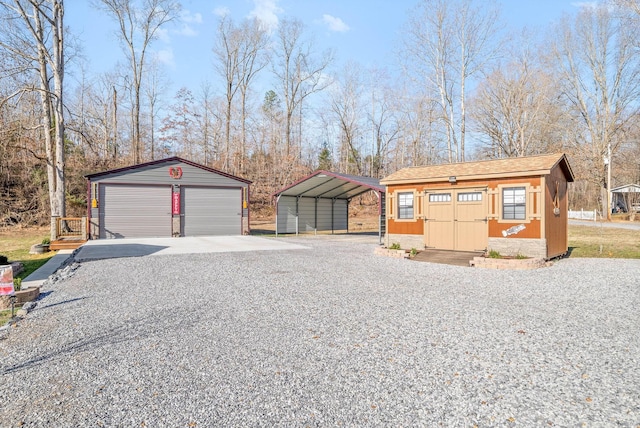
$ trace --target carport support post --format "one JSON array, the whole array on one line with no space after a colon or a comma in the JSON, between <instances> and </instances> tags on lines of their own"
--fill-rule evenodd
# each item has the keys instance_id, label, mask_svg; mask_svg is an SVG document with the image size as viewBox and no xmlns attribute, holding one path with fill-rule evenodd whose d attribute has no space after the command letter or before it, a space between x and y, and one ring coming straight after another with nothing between
<instances>
[{"instance_id":1,"label":"carport support post","mask_svg":"<svg viewBox=\"0 0 640 428\"><path fill-rule=\"evenodd\" d=\"M278 194L276 198L275 209L275 214L276 212L275 219L275 233L276 239L278 236L278 205L281 194Z\"/></svg>"},{"instance_id":2,"label":"carport support post","mask_svg":"<svg viewBox=\"0 0 640 428\"><path fill-rule=\"evenodd\" d=\"M300 196L297 196L296 199L296 236L299 235L299 204Z\"/></svg>"}]
</instances>

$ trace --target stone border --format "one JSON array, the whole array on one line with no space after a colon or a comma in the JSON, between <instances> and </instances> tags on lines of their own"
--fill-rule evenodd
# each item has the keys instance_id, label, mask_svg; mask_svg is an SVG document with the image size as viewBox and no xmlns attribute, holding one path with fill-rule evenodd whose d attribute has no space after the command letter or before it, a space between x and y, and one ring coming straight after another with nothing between
<instances>
[{"instance_id":1,"label":"stone border","mask_svg":"<svg viewBox=\"0 0 640 428\"><path fill-rule=\"evenodd\" d=\"M16 300L15 304L18 305L35 300L39 296L40 292L40 287L30 287L15 292ZM11 307L10 302L10 296L0 296L0 309L7 309Z\"/></svg>"},{"instance_id":2,"label":"stone border","mask_svg":"<svg viewBox=\"0 0 640 428\"><path fill-rule=\"evenodd\" d=\"M513 270L528 270L551 266L553 262L548 262L541 258L527 258L523 259L511 258L497 258L483 257L474 257L469 263L471 267L485 268L490 269L500 269L504 270L508 269Z\"/></svg>"},{"instance_id":3,"label":"stone border","mask_svg":"<svg viewBox=\"0 0 640 428\"><path fill-rule=\"evenodd\" d=\"M395 258L409 258L411 254L407 251L402 249L395 250L397 249L391 249L380 247L376 247L374 250L374 254L379 255Z\"/></svg>"}]
</instances>

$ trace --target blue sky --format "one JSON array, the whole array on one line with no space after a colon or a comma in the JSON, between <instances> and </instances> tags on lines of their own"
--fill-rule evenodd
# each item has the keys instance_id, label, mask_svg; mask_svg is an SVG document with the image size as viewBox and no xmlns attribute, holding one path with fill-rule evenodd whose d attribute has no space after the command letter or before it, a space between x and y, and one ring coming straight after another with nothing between
<instances>
[{"instance_id":1,"label":"blue sky","mask_svg":"<svg viewBox=\"0 0 640 428\"><path fill-rule=\"evenodd\" d=\"M365 66L386 67L394 61L393 51L399 40L401 31L416 0L182 0L183 10L180 22L164 31L161 38L152 45L153 54L160 59L171 88L168 97L172 97L176 90L184 86L196 91L205 80L215 84L217 79L212 64L213 59L212 48L216 24L220 13L228 13L236 22L248 16L255 16L274 25L282 18L297 18L304 23L308 35L312 35L319 50L330 48L334 50L338 62L354 60ZM77 0L67 3L65 10L66 23L80 42L87 60L89 75L113 71L119 62L124 65L124 57L115 32L115 22L90 7L90 2ZM504 22L518 33L525 26L534 29L543 27L560 19L564 13L574 13L582 3L572 0L500 0Z\"/></svg>"}]
</instances>

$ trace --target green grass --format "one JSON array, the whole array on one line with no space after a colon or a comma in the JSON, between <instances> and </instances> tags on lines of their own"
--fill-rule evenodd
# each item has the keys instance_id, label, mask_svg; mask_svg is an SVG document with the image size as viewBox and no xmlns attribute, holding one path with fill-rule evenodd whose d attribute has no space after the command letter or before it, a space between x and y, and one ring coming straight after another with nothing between
<instances>
[{"instance_id":1,"label":"green grass","mask_svg":"<svg viewBox=\"0 0 640 428\"><path fill-rule=\"evenodd\" d=\"M631 230L598 226L583 226L569 225L569 243L570 257L599 258L624 258L635 259L640 258L640 230Z\"/></svg>"},{"instance_id":2,"label":"green grass","mask_svg":"<svg viewBox=\"0 0 640 428\"><path fill-rule=\"evenodd\" d=\"M25 278L47 262L47 261L57 253L52 251L42 254L29 254L30 247L34 244L40 244L48 234L48 229L11 229L0 232L0 255L6 256L10 262L21 262L25 269L14 278ZM0 310L0 326L5 325L11 318L11 308L4 310ZM14 307L16 311L22 305Z\"/></svg>"},{"instance_id":3,"label":"green grass","mask_svg":"<svg viewBox=\"0 0 640 428\"><path fill-rule=\"evenodd\" d=\"M34 244L39 244L48 234L48 229L10 229L0 232L0 255L6 256L10 262L21 262L24 267L24 271L14 277L19 278L25 278L44 264L57 253L52 251L42 254L29 254L30 247Z\"/></svg>"},{"instance_id":4,"label":"green grass","mask_svg":"<svg viewBox=\"0 0 640 428\"><path fill-rule=\"evenodd\" d=\"M4 326L11 318L11 309L8 309L4 310L0 310L0 326ZM16 313L19 307L20 306L15 306Z\"/></svg>"}]
</instances>

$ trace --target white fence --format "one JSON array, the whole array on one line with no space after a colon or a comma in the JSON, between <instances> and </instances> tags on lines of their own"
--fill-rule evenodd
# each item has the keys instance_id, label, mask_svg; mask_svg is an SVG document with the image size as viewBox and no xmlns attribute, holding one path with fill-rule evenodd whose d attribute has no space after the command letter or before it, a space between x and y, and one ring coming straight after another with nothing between
<instances>
[{"instance_id":1,"label":"white fence","mask_svg":"<svg viewBox=\"0 0 640 428\"><path fill-rule=\"evenodd\" d=\"M591 220L596 221L597 217L597 210L593 210L589 211L582 210L576 211L578 210L569 210L568 215L568 219L572 219Z\"/></svg>"}]
</instances>

